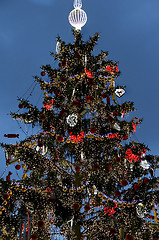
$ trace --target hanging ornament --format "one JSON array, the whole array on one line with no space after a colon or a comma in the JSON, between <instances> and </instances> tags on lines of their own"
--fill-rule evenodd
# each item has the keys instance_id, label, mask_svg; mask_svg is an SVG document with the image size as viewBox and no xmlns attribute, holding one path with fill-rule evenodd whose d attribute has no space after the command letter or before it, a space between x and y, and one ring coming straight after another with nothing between
<instances>
[{"instance_id":1,"label":"hanging ornament","mask_svg":"<svg viewBox=\"0 0 159 240\"><path fill-rule=\"evenodd\" d=\"M93 191L94 195L97 195L98 192L96 187L97 186L93 185Z\"/></svg>"},{"instance_id":2,"label":"hanging ornament","mask_svg":"<svg viewBox=\"0 0 159 240\"><path fill-rule=\"evenodd\" d=\"M87 55L85 55L85 67L87 64Z\"/></svg>"},{"instance_id":3,"label":"hanging ornament","mask_svg":"<svg viewBox=\"0 0 159 240\"><path fill-rule=\"evenodd\" d=\"M121 130L120 126L116 123L115 122L114 127L115 129L119 131Z\"/></svg>"},{"instance_id":4,"label":"hanging ornament","mask_svg":"<svg viewBox=\"0 0 159 240\"><path fill-rule=\"evenodd\" d=\"M19 138L19 134L6 134L8 135L4 134L4 137L13 138Z\"/></svg>"},{"instance_id":5,"label":"hanging ornament","mask_svg":"<svg viewBox=\"0 0 159 240\"><path fill-rule=\"evenodd\" d=\"M125 90L123 89L116 89L115 93L118 98L119 96L119 98L123 96L125 94Z\"/></svg>"},{"instance_id":6,"label":"hanging ornament","mask_svg":"<svg viewBox=\"0 0 159 240\"><path fill-rule=\"evenodd\" d=\"M56 47L56 53L59 54L61 45L62 44L58 41L57 40Z\"/></svg>"},{"instance_id":7,"label":"hanging ornament","mask_svg":"<svg viewBox=\"0 0 159 240\"><path fill-rule=\"evenodd\" d=\"M144 218L146 211L144 205L141 203L140 203L136 206L136 211L138 216L140 217L138 218Z\"/></svg>"},{"instance_id":8,"label":"hanging ornament","mask_svg":"<svg viewBox=\"0 0 159 240\"><path fill-rule=\"evenodd\" d=\"M87 14L81 9L82 7L82 1L80 0L74 0L74 7L75 9L70 12L69 17L69 21L72 26L75 27L76 30L81 30L81 26L82 27L86 24L87 20Z\"/></svg>"},{"instance_id":9,"label":"hanging ornament","mask_svg":"<svg viewBox=\"0 0 159 240\"><path fill-rule=\"evenodd\" d=\"M66 119L67 123L70 127L73 127L77 124L78 120L78 116L77 115L73 113L74 114L69 115Z\"/></svg>"},{"instance_id":10,"label":"hanging ornament","mask_svg":"<svg viewBox=\"0 0 159 240\"><path fill-rule=\"evenodd\" d=\"M150 167L150 166L147 161L148 160L143 160L140 162L140 166L145 170L149 169Z\"/></svg>"}]
</instances>

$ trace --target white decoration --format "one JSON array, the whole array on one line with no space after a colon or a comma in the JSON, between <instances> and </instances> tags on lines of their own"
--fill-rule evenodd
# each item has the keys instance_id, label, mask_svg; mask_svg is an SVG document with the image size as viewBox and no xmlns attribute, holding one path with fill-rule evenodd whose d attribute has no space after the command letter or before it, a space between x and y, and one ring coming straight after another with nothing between
<instances>
[{"instance_id":1,"label":"white decoration","mask_svg":"<svg viewBox=\"0 0 159 240\"><path fill-rule=\"evenodd\" d=\"M85 67L87 64L87 55L85 55Z\"/></svg>"},{"instance_id":2,"label":"white decoration","mask_svg":"<svg viewBox=\"0 0 159 240\"><path fill-rule=\"evenodd\" d=\"M59 41L57 41L56 48L56 53L59 54L60 50L60 45L61 45Z\"/></svg>"},{"instance_id":3,"label":"white decoration","mask_svg":"<svg viewBox=\"0 0 159 240\"><path fill-rule=\"evenodd\" d=\"M36 148L36 151L40 151L41 153L41 155L45 155L47 152L47 147L43 146L41 149L38 145Z\"/></svg>"},{"instance_id":4,"label":"white decoration","mask_svg":"<svg viewBox=\"0 0 159 240\"><path fill-rule=\"evenodd\" d=\"M123 89L116 89L115 93L118 98L119 96L119 98L123 96L125 94L125 90Z\"/></svg>"},{"instance_id":5,"label":"white decoration","mask_svg":"<svg viewBox=\"0 0 159 240\"><path fill-rule=\"evenodd\" d=\"M144 169L149 169L150 167L150 166L147 161L148 160L143 160L140 162L140 166Z\"/></svg>"},{"instance_id":6,"label":"white decoration","mask_svg":"<svg viewBox=\"0 0 159 240\"><path fill-rule=\"evenodd\" d=\"M139 203L136 208L137 215L141 218L144 218L146 212L145 209L144 205L141 203Z\"/></svg>"},{"instance_id":7,"label":"white decoration","mask_svg":"<svg viewBox=\"0 0 159 240\"><path fill-rule=\"evenodd\" d=\"M74 127L77 123L78 119L78 116L76 114L73 114L69 115L66 119L66 120L70 127Z\"/></svg>"},{"instance_id":8,"label":"white decoration","mask_svg":"<svg viewBox=\"0 0 159 240\"><path fill-rule=\"evenodd\" d=\"M120 126L116 123L115 122L114 127L115 129L119 131L121 130Z\"/></svg>"},{"instance_id":9,"label":"white decoration","mask_svg":"<svg viewBox=\"0 0 159 240\"><path fill-rule=\"evenodd\" d=\"M70 12L69 17L69 21L72 26L75 27L76 30L81 30L81 26L82 27L86 24L87 20L87 14L81 9L82 5L82 4L81 0L74 0L74 7L75 9Z\"/></svg>"},{"instance_id":10,"label":"white decoration","mask_svg":"<svg viewBox=\"0 0 159 240\"><path fill-rule=\"evenodd\" d=\"M98 191L95 185L93 185L93 191L96 196L98 192Z\"/></svg>"}]
</instances>

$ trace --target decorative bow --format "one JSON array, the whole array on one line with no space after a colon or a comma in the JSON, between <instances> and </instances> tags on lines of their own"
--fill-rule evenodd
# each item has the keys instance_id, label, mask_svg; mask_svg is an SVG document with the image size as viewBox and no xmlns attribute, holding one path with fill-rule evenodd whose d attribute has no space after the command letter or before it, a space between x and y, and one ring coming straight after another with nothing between
<instances>
[{"instance_id":1,"label":"decorative bow","mask_svg":"<svg viewBox=\"0 0 159 240\"><path fill-rule=\"evenodd\" d=\"M110 216L116 212L115 209L117 208L117 204L115 203L114 202L115 206L116 207L111 208L105 207L104 210L105 214L108 214Z\"/></svg>"},{"instance_id":2,"label":"decorative bow","mask_svg":"<svg viewBox=\"0 0 159 240\"><path fill-rule=\"evenodd\" d=\"M85 136L84 132L81 132L81 133L76 136L77 135L71 135L70 138L73 142L77 143L78 142L82 142L84 137L85 137Z\"/></svg>"},{"instance_id":3,"label":"decorative bow","mask_svg":"<svg viewBox=\"0 0 159 240\"><path fill-rule=\"evenodd\" d=\"M86 68L84 69L86 74L88 78L93 78L92 73L90 70L89 72Z\"/></svg>"},{"instance_id":4,"label":"decorative bow","mask_svg":"<svg viewBox=\"0 0 159 240\"><path fill-rule=\"evenodd\" d=\"M47 109L47 110L51 108L53 104L53 99L51 99L50 102L50 104L48 104L45 102L44 101L43 107Z\"/></svg>"}]
</instances>

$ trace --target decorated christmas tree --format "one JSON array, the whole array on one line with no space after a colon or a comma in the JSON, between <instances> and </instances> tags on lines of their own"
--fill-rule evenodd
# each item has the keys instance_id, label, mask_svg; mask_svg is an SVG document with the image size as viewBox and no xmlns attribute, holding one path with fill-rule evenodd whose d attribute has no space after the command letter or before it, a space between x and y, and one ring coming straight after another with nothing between
<instances>
[{"instance_id":1,"label":"decorated christmas tree","mask_svg":"<svg viewBox=\"0 0 159 240\"><path fill-rule=\"evenodd\" d=\"M22 121L27 125L32 125L33 128L40 127L40 131L14 144L1 144L5 151L7 165L14 164L17 171L23 171L22 179L18 181L13 180L10 171L5 179L1 179L0 194L0 239L37 239L42 240L47 239L91 239L152 240L159 239L157 210L159 201L158 188L158 178L155 174L159 158L148 154L149 148L143 144L129 140L142 120L135 117L130 118L129 113L135 110L132 102L118 103L118 99L125 95L125 86L118 85L118 78L120 74L118 63L108 59L108 52L102 51L96 56L92 54L99 37L97 33L87 41L83 41L80 29L86 22L86 14L81 8L81 1L76 0L74 4L75 8L70 14L69 19L71 24L76 28L73 32L75 42L67 44L58 37L56 51L52 55L59 65L55 69L50 65L42 66L41 76L34 76L44 95L42 105L40 109L25 99L19 97L19 113L11 113L12 118ZM6 134L7 138L19 137L19 134Z\"/></svg>"}]
</instances>

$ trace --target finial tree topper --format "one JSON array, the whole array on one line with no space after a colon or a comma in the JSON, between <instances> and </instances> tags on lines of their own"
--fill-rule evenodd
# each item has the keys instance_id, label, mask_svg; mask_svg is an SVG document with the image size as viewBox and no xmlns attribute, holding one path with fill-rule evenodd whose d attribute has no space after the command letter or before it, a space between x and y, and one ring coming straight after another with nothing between
<instances>
[{"instance_id":1,"label":"finial tree topper","mask_svg":"<svg viewBox=\"0 0 159 240\"><path fill-rule=\"evenodd\" d=\"M74 4L73 4L75 9L70 12L69 17L69 21L72 26L75 27L76 30L81 30L81 26L82 27L86 24L87 20L87 14L81 9L82 7L82 1L80 0L74 0Z\"/></svg>"}]
</instances>

